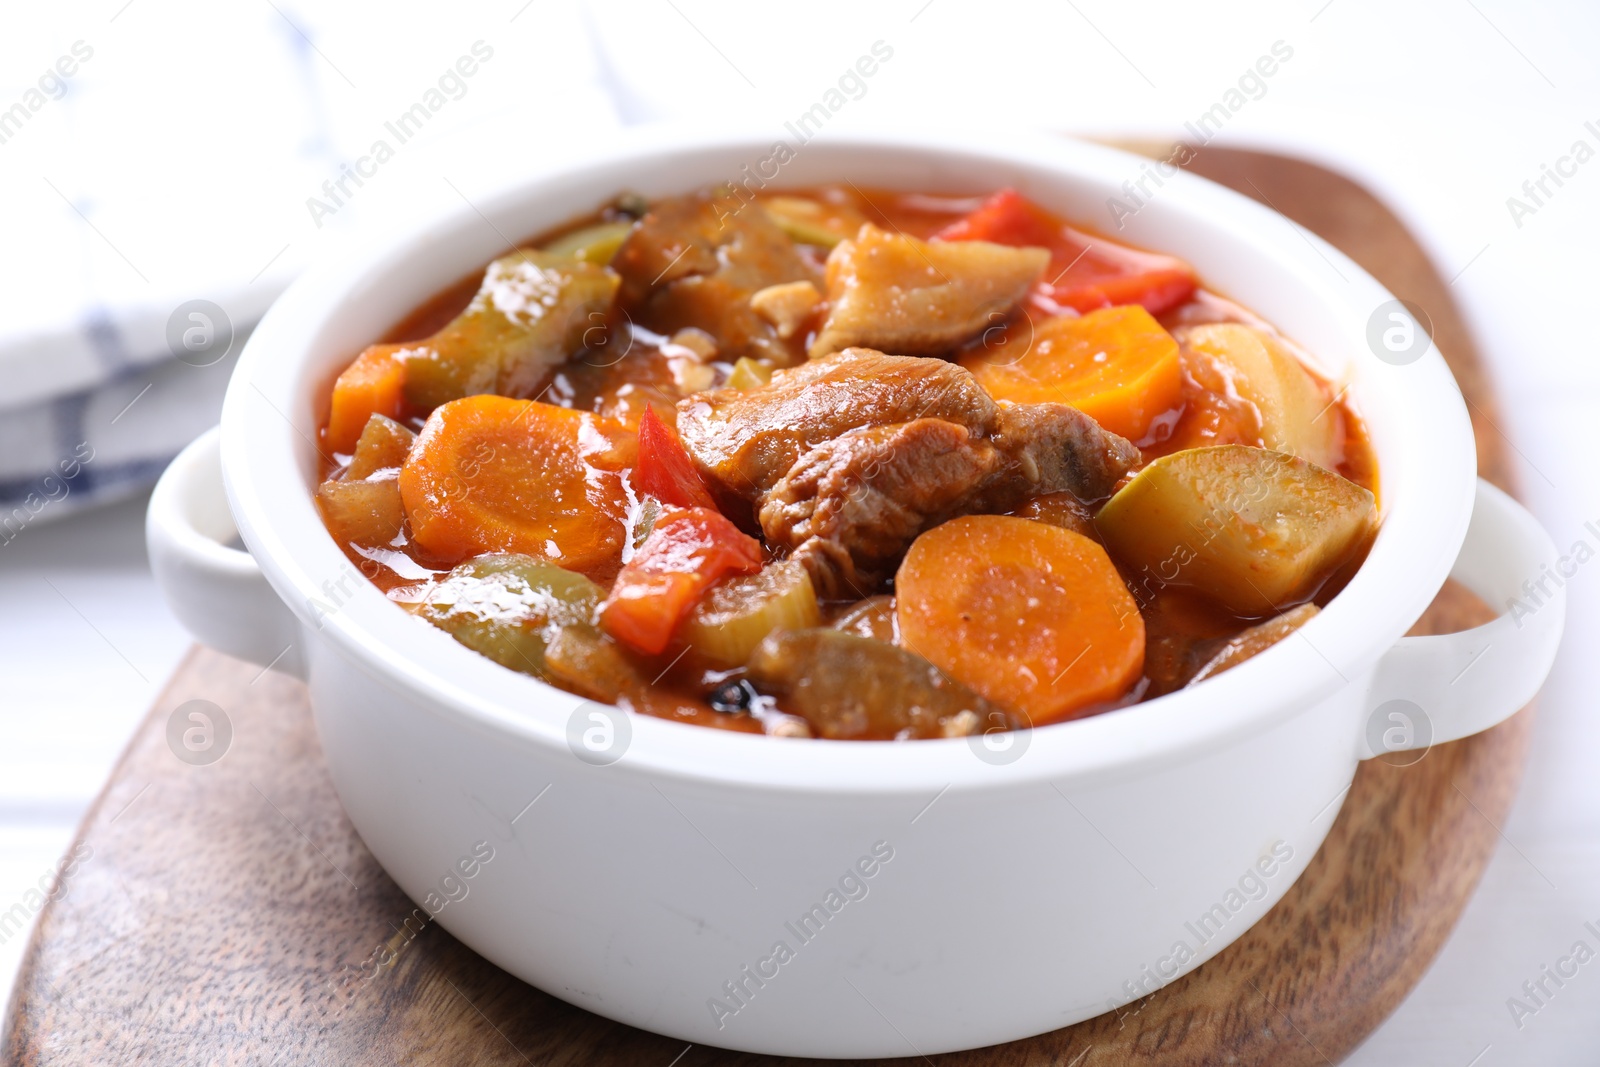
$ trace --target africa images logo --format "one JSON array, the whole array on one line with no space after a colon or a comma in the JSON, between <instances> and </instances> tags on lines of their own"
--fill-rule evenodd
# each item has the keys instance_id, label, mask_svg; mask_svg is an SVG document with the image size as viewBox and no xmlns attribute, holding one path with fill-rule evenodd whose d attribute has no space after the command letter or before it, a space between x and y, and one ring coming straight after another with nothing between
<instances>
[{"instance_id":1,"label":"africa images logo","mask_svg":"<svg viewBox=\"0 0 1600 1067\"><path fill-rule=\"evenodd\" d=\"M869 882L895 857L893 846L881 839L871 846L870 853L860 856L814 904L797 918L782 924L788 937L776 940L765 955L757 959L754 965L746 964L731 978L723 983L720 995L707 998L707 1007L718 1029L723 1029L727 1021L748 1006L759 992L780 975L781 969L797 958L799 951L819 936L828 924L851 903L865 899L870 890Z\"/></svg>"}]
</instances>

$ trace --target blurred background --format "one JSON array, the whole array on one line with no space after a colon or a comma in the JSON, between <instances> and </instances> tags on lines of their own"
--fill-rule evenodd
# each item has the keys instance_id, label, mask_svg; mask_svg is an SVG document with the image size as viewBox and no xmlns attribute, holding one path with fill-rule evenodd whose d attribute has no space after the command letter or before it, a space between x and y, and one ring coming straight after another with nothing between
<instances>
[{"instance_id":1,"label":"blurred background","mask_svg":"<svg viewBox=\"0 0 1600 1067\"><path fill-rule=\"evenodd\" d=\"M0 472L0 911L52 866L132 731L191 642L156 594L145 559L142 524L149 484L180 446L214 422L228 373L251 325L305 264L370 226L489 188L506 175L650 121L756 125L778 135L878 41L893 55L833 119L832 128L896 125L1022 126L1097 137L1177 139L1276 44L1292 53L1228 120L1214 142L1297 154L1344 172L1378 193L1418 234L1459 302L1495 374L1524 496L1564 550L1581 539L1600 546L1600 481L1590 467L1600 400L1592 266L1600 228L1600 6L1574 2L1301 0L1221 4L919 0L756 7L708 0L487 0L446 12L437 5L248 0L226 5L168 0L110 0L64 5L9 5L0 14ZM1566 648L1541 701L1529 772L1483 885L1424 982L1351 1063L1589 1063L1600 1044L1600 973L1572 981L1533 1018L1514 1023L1505 1001L1600 919L1600 734L1582 671L1600 636L1600 567L1573 577ZM335 184L399 116L432 92L444 99L425 124L360 183ZM19 934L0 943L0 1000L26 943ZM197 356L181 342L190 328L212 331ZM1527 190L1567 155L1566 177ZM462 55L479 59L470 78L451 73Z\"/></svg>"}]
</instances>

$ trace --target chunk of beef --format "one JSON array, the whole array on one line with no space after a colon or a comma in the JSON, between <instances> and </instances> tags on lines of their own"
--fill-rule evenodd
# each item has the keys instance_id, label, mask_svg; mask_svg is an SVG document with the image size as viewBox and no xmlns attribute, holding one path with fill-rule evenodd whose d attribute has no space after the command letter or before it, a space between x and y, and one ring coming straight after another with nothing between
<instances>
[{"instance_id":1,"label":"chunk of beef","mask_svg":"<svg viewBox=\"0 0 1600 1067\"><path fill-rule=\"evenodd\" d=\"M1039 494L1068 492L1085 499L1101 499L1139 458L1133 446L1074 409L1057 404L1001 409L995 431L987 438L937 418L853 431L813 447L765 496L758 516L768 543L785 548L806 567L821 597L864 597L891 572L911 542L922 531L958 514L1007 512Z\"/></svg>"},{"instance_id":2,"label":"chunk of beef","mask_svg":"<svg viewBox=\"0 0 1600 1067\"><path fill-rule=\"evenodd\" d=\"M829 255L825 274L829 312L809 351L813 357L859 345L912 355L934 355L950 351L1009 318L1049 264L1050 252L1041 248L1019 248L978 241L924 242L903 234L892 233L864 224L855 240L840 242Z\"/></svg>"},{"instance_id":3,"label":"chunk of beef","mask_svg":"<svg viewBox=\"0 0 1600 1067\"><path fill-rule=\"evenodd\" d=\"M969 509L969 513L1006 513L1031 496L1067 491L1088 502L1109 496L1118 481L1142 459L1138 448L1125 439L1102 428L1094 419L1069 405L1053 403L1005 405L989 432L996 447L1007 456L1018 477L986 485L986 496Z\"/></svg>"},{"instance_id":4,"label":"chunk of beef","mask_svg":"<svg viewBox=\"0 0 1600 1067\"><path fill-rule=\"evenodd\" d=\"M791 243L766 212L724 190L706 190L657 202L623 243L610 266L623 278L619 301L642 326L669 335L687 326L705 329L716 339L720 356L730 360L744 356L770 359L784 366L795 357L774 326L751 306L750 296L774 285L815 279Z\"/></svg>"},{"instance_id":5,"label":"chunk of beef","mask_svg":"<svg viewBox=\"0 0 1600 1067\"><path fill-rule=\"evenodd\" d=\"M825 628L778 631L765 638L750 660L750 678L762 692L776 695L783 709L804 718L818 736L831 739L899 739L967 736L995 729L1017 729L1025 725L1018 716L988 701L917 654L885 642Z\"/></svg>"},{"instance_id":6,"label":"chunk of beef","mask_svg":"<svg viewBox=\"0 0 1600 1067\"><path fill-rule=\"evenodd\" d=\"M1093 511L1086 503L1073 494L1060 492L1031 497L1010 514L1062 528L1098 541L1099 535L1093 523Z\"/></svg>"},{"instance_id":7,"label":"chunk of beef","mask_svg":"<svg viewBox=\"0 0 1600 1067\"><path fill-rule=\"evenodd\" d=\"M734 496L757 502L810 448L855 429L935 417L982 434L999 418L999 409L967 370L942 360L888 355L868 349L851 348L775 374L768 385L750 390L720 389L693 395L678 404L677 429L698 466Z\"/></svg>"},{"instance_id":8,"label":"chunk of beef","mask_svg":"<svg viewBox=\"0 0 1600 1067\"><path fill-rule=\"evenodd\" d=\"M1206 661L1186 684L1192 685L1230 669L1264 651L1288 636L1318 614L1320 609L1313 602L1298 606L1245 630L1225 643Z\"/></svg>"},{"instance_id":9,"label":"chunk of beef","mask_svg":"<svg viewBox=\"0 0 1600 1067\"><path fill-rule=\"evenodd\" d=\"M869 595L932 516L943 516L961 511L963 502L981 496L984 485L1006 461L990 441L974 437L960 425L939 419L919 419L911 422L856 430L820 444L805 453L765 497L758 518L769 544L788 548L807 569L820 597L857 599Z\"/></svg>"},{"instance_id":10,"label":"chunk of beef","mask_svg":"<svg viewBox=\"0 0 1600 1067\"><path fill-rule=\"evenodd\" d=\"M1067 491L1084 500L1101 500L1140 458L1137 448L1073 408L1060 404L997 405L963 367L939 359L893 356L854 347L775 374L769 385L747 390L715 389L680 401L677 429L697 464L727 496L751 501L769 545L788 550L805 564L821 596L863 596L890 573L907 546L923 530L957 514L1007 513L1031 497Z\"/></svg>"}]
</instances>

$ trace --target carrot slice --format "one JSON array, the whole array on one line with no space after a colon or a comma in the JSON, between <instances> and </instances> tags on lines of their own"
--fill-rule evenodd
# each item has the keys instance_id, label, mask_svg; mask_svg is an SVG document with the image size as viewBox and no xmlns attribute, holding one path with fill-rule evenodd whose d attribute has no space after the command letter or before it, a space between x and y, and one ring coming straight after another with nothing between
<instances>
[{"instance_id":1,"label":"carrot slice","mask_svg":"<svg viewBox=\"0 0 1600 1067\"><path fill-rule=\"evenodd\" d=\"M1058 402L1078 408L1109 430L1136 442L1146 439L1157 419L1182 407L1183 376L1177 343L1142 306L1132 305L1097 310L1081 317L1057 317L1038 325L1026 350L1018 356L1014 340L994 348L974 349L961 360L993 398L1021 403Z\"/></svg>"},{"instance_id":2,"label":"carrot slice","mask_svg":"<svg viewBox=\"0 0 1600 1067\"><path fill-rule=\"evenodd\" d=\"M1103 547L1080 534L1023 518L985 515L953 519L923 534L913 543L896 575L896 614L902 643L993 702L1026 712L1035 726L1074 717L1097 704L1119 698L1138 680L1143 665L1145 637L1143 621L1132 597Z\"/></svg>"},{"instance_id":3,"label":"carrot slice","mask_svg":"<svg viewBox=\"0 0 1600 1067\"><path fill-rule=\"evenodd\" d=\"M622 569L599 614L601 625L611 636L645 653L658 654L665 650L677 625L714 583L727 575L752 573L762 567L761 545L716 511L699 507L674 511L657 520L645 542Z\"/></svg>"},{"instance_id":4,"label":"carrot slice","mask_svg":"<svg viewBox=\"0 0 1600 1067\"><path fill-rule=\"evenodd\" d=\"M404 345L373 345L364 350L339 376L334 385L325 442L332 451L348 454L352 452L371 415L375 413L397 420L403 411L404 363L398 356Z\"/></svg>"},{"instance_id":5,"label":"carrot slice","mask_svg":"<svg viewBox=\"0 0 1600 1067\"><path fill-rule=\"evenodd\" d=\"M716 511L716 505L703 479L680 440L651 407L647 406L639 426L639 448L638 485L641 491L665 504L686 508L699 507Z\"/></svg>"},{"instance_id":6,"label":"carrot slice","mask_svg":"<svg viewBox=\"0 0 1600 1067\"><path fill-rule=\"evenodd\" d=\"M626 444L632 437L616 425L592 415L546 404L485 394L452 401L434 409L399 474L400 490L415 543L440 562L451 563L486 552L518 552L593 576L614 574L625 538L626 497L619 471L631 457Z\"/></svg>"}]
</instances>

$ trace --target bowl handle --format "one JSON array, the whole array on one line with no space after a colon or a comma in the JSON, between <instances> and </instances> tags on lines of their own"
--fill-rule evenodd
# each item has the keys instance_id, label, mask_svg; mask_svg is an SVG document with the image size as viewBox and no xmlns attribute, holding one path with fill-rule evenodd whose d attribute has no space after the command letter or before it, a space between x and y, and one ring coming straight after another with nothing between
<instances>
[{"instance_id":1,"label":"bowl handle","mask_svg":"<svg viewBox=\"0 0 1600 1067\"><path fill-rule=\"evenodd\" d=\"M228 654L304 679L303 634L298 622L267 581L249 552L229 546L238 537L222 481L218 428L213 428L188 445L165 470L153 492L146 517L146 535L150 561L156 580L176 616L199 641Z\"/></svg>"},{"instance_id":2,"label":"bowl handle","mask_svg":"<svg viewBox=\"0 0 1600 1067\"><path fill-rule=\"evenodd\" d=\"M1379 661L1369 693L1369 716L1362 744L1362 758L1463 738L1500 723L1527 704L1541 687L1552 665L1565 623L1565 556L1559 562L1553 541L1534 517L1508 495L1479 478L1473 515L1451 575L1491 605L1505 605L1505 613L1488 623L1456 634L1404 637Z\"/></svg>"}]
</instances>

